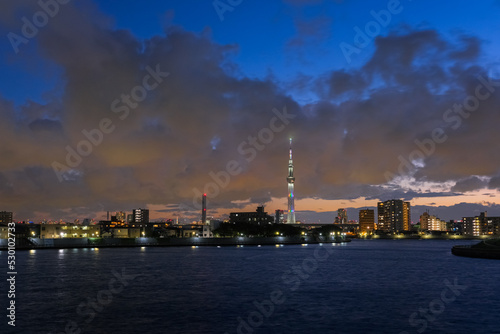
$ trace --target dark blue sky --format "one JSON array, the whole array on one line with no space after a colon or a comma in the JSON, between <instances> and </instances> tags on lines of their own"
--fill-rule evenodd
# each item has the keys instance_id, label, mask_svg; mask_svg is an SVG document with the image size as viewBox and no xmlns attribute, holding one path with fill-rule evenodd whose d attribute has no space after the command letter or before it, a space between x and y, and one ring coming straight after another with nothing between
<instances>
[{"instance_id":1,"label":"dark blue sky","mask_svg":"<svg viewBox=\"0 0 500 334\"><path fill-rule=\"evenodd\" d=\"M326 71L362 66L373 54L374 42L363 48L361 53L352 55L352 62L347 62L339 47L342 42L351 44L356 34L353 28L357 26L364 30L366 24L374 19L371 13L387 9L388 1L371 1L369 6L358 1L288 1L262 1L243 1L231 11L221 11L222 21L211 1L137 1L127 0L117 5L116 1L92 1L108 20L113 28L127 30L140 40L145 40L158 35L164 35L165 27L174 24L196 33L207 31L215 42L222 44L236 44L239 51L231 57L240 68L242 75L263 78L272 74L284 82L296 79L297 74L320 75ZM479 37L483 40L484 60L488 62L500 62L497 30L500 26L497 14L500 8L498 1L485 1L476 3L467 0L455 1L452 6L448 2L412 1L400 1L401 13L391 16L387 27L381 27L380 35L386 35L389 31L403 27L435 29L447 37L462 33ZM29 55L13 57L10 41L4 37L2 45L2 71L11 80L2 80L0 89L4 96L20 104L29 98L42 101L48 86L57 86L61 75L53 62ZM30 44L21 46L21 52L29 53L38 51ZM25 61L24 57L29 57L29 64Z\"/></svg>"},{"instance_id":2,"label":"dark blue sky","mask_svg":"<svg viewBox=\"0 0 500 334\"><path fill-rule=\"evenodd\" d=\"M46 8L54 14L49 17L36 1L8 1L0 4L1 59L0 104L4 139L0 147L0 198L5 210L15 210L19 219L100 217L104 211L150 207L153 218L197 217L194 199L199 191L211 190L212 215L219 216L236 209L253 209L257 204L266 203L268 211L285 207L287 138L295 137L298 219L310 221L324 220L339 207L348 207L352 218L360 207L374 206L377 200L405 198L421 210L426 207L448 220L476 214L483 209L500 215L498 195L500 168L496 150L499 98L495 86L483 84L500 78L499 1L370 1L240 1L217 1L75 1ZM156 65L170 74L122 121L113 110L112 103L124 93L130 93ZM92 144L91 152L71 167L67 159L68 152L87 139L83 133L97 127L104 118L112 120L114 129ZM258 136L284 107L295 117L250 157L248 136ZM446 111L476 95L478 85L483 85L479 93L491 93L468 111ZM431 153L415 143L433 139L435 129L443 130L444 141L435 142ZM225 182L213 178L226 170L229 161L236 161L241 168ZM43 19L33 37L23 37L23 24ZM413 221L421 213L413 211Z\"/></svg>"}]
</instances>

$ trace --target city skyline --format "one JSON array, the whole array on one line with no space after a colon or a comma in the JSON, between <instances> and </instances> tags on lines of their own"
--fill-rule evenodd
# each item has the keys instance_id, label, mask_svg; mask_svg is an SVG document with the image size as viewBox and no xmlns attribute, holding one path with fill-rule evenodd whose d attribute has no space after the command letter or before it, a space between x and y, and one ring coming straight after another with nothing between
<instances>
[{"instance_id":1,"label":"city skyline","mask_svg":"<svg viewBox=\"0 0 500 334\"><path fill-rule=\"evenodd\" d=\"M353 1L310 1L242 2L236 6L215 7L211 1L152 4L124 1L119 7L106 0L67 2L7 1L0 5L1 67L3 79L0 83L0 129L3 139L0 148L0 211L12 211L19 220L103 218L107 212L147 208L152 219L185 217L194 220L201 215L202 195L207 192L207 215L220 217L236 210L250 211L262 203L271 211L287 209L287 190L283 177L288 138L294 138L294 169L298 193L294 194L297 220L309 222L331 222L339 208L346 208L349 218L366 208L376 209L377 202L400 198L411 203L413 222L425 211L446 220L478 215L484 211L500 217L500 161L495 149L500 136L495 128L500 102L499 1L461 2L450 16L446 4L427 1L375 1L369 4Z\"/></svg>"},{"instance_id":2,"label":"city skyline","mask_svg":"<svg viewBox=\"0 0 500 334\"><path fill-rule=\"evenodd\" d=\"M84 224L95 223L102 221L109 221L113 214L117 217L116 219L128 220L137 216L136 212L140 212L141 217L144 210L148 212L147 216L149 220L149 209L129 209L114 211L106 211L102 217L74 217L66 220L47 217L41 220L26 220L18 219L15 212L4 211L0 211L0 213L9 214L12 221L16 222L35 223L56 223L58 222ZM361 218L361 214L366 215L366 211L380 211L380 206L388 202L403 202L401 199L393 199L382 202L377 202L375 206L367 206L359 209L349 208L349 211L344 208L340 208L336 211L332 212L322 212L326 217L323 221L311 222L306 219L299 219L294 223L303 224L313 224L317 223L324 224L341 224L362 223L361 219L357 219L358 215ZM219 216L207 215L208 210L206 206L207 200L206 194L203 194L202 201L201 220L192 220L188 217L166 217L154 218L149 221L153 222L159 222L176 221L176 224L199 224L205 221L207 222L212 220L223 221L228 221L233 213L244 213L244 211L238 211L225 215ZM429 209L423 211L413 212L414 220L411 214L408 214L407 228L414 225L418 224L421 219L422 215L429 215ZM444 222L462 222L462 219L471 216L470 214L461 216L457 219L441 220ZM375 221L377 225L383 226L384 219L380 220L380 216ZM276 209L275 214L281 213L282 217L284 210ZM441 218L435 212L431 212L434 218ZM411 206L411 202L404 202L408 207ZM489 212L485 211L479 214L486 214ZM262 204L257 207L266 207ZM287 220L285 224L291 224ZM342 217L339 213L342 212Z\"/></svg>"}]
</instances>

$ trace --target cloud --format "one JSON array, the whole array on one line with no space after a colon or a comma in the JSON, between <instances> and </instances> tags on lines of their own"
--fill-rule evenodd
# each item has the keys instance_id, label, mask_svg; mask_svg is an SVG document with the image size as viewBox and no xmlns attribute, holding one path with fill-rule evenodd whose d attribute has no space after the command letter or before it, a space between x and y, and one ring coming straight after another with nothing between
<instances>
[{"instance_id":1,"label":"cloud","mask_svg":"<svg viewBox=\"0 0 500 334\"><path fill-rule=\"evenodd\" d=\"M37 37L36 56L55 63L61 73L60 86L48 88L56 91L45 103L30 102L18 107L0 97L0 131L5 139L0 147L0 198L5 207L25 218L37 212L51 212L54 218L69 217L86 212L90 215L109 210L124 210L151 205L166 206L163 212L171 212L174 207L193 207L193 200L211 184L218 184L212 175L225 175L229 161L237 161L242 171L225 182L219 178L218 193L210 198L212 207L226 208L239 207L238 200L257 204L286 196L288 137L293 135L297 193L302 198L337 199L355 199L363 196L376 199L449 196L455 192L469 191L487 185L476 176L496 176L500 162L495 145L500 139L495 127L500 97L494 93L454 131L443 119L444 112L475 92L480 75L487 77L488 70L481 62L481 41L473 37L457 35L454 39L447 39L434 30L401 29L376 39L374 53L363 67L326 72L309 80L306 88L319 99L305 105L301 104L274 79L252 79L235 72L233 56L239 49L238 45L220 45L213 40L209 29L195 33L176 26L166 27L164 34L141 40L128 31L115 29L110 19L97 12L93 6L69 4ZM414 174L416 181L457 182L451 192L407 190L401 184L387 191L385 173L398 171L400 156L406 157L417 148L415 140L428 138L434 128L447 130L448 139L423 161ZM65 165L68 151L88 139L84 133L99 128L103 119L110 119L114 128L77 166L70 166L60 183L52 168L54 160ZM122 119L113 110L112 103L141 85L150 67L170 74ZM237 147L248 147L276 116L272 109L285 109L295 117L272 135L273 139L255 149L255 158L250 161ZM311 26L298 22L299 35L293 44L299 48L313 39L315 33L328 27L329 22L319 19ZM299 6L302 1L287 1Z\"/></svg>"},{"instance_id":2,"label":"cloud","mask_svg":"<svg viewBox=\"0 0 500 334\"><path fill-rule=\"evenodd\" d=\"M366 89L368 85L368 81L366 77L360 72L348 72L345 70L340 70L329 73L326 78L321 78L317 83L318 89L323 97L327 99L334 99L339 97L343 94L348 92L352 95L362 93ZM322 87L328 88L323 90Z\"/></svg>"},{"instance_id":3,"label":"cloud","mask_svg":"<svg viewBox=\"0 0 500 334\"><path fill-rule=\"evenodd\" d=\"M377 38L375 50L370 60L360 69L332 71L320 81L319 93L325 100L307 108L325 115L330 115L332 122L331 132L347 134L343 139L337 137L340 145L335 155L336 164L344 167L344 175L337 175L337 179L348 179L374 184L384 183L383 175L387 172L397 173L401 163L400 157L411 163L410 154L421 148L415 144L416 139L421 142L431 138L433 129L444 129L448 139L443 143L434 146L434 153L423 156L422 166L416 169L416 179L441 182L465 178L472 174L488 176L497 171L500 161L497 157L493 143L498 141L498 133L493 129L492 120L498 118L497 108L500 104L500 94L491 94L485 101L481 101L480 108L461 119L457 129L451 127L450 122L445 122L445 113L456 104L462 104L470 96L474 96L475 90L481 83L479 76L488 81L487 68L478 65L480 59L470 55L465 63L457 52L463 48L463 36L457 36L458 41L446 40L434 30L397 32ZM484 155L492 157L484 161Z\"/></svg>"},{"instance_id":4,"label":"cloud","mask_svg":"<svg viewBox=\"0 0 500 334\"><path fill-rule=\"evenodd\" d=\"M451 206L436 206L430 208L426 206L414 206L411 208L412 212L412 218L414 222L418 221L419 215L429 210L430 215L434 215L442 219L447 221L452 220L460 220L464 217L470 217L479 216L481 212L487 211L489 216L500 216L500 205L496 204L488 203L468 203L462 202Z\"/></svg>"},{"instance_id":5,"label":"cloud","mask_svg":"<svg viewBox=\"0 0 500 334\"><path fill-rule=\"evenodd\" d=\"M287 44L288 47L297 48L303 47L308 44L316 44L316 46L324 41L329 38L330 34L331 18L324 16L318 16L310 19L298 18L294 19L295 30L296 28L296 34Z\"/></svg>"},{"instance_id":6,"label":"cloud","mask_svg":"<svg viewBox=\"0 0 500 334\"><path fill-rule=\"evenodd\" d=\"M298 105L272 82L233 77L227 70L228 56L236 50L236 45L218 45L211 40L208 31L197 34L188 32L178 27L169 27L163 36L156 36L148 40L138 40L126 31L112 29L104 19L89 20L89 16L82 15L82 8L68 7L66 12L39 33L39 52L55 62L62 70L65 85L62 99L43 105L31 103L17 109L7 101L2 101L1 126L7 140L2 146L2 161L0 165L5 182L4 205L19 213L29 215L21 200L29 198L36 204L32 210L56 212L60 209L73 207L78 203L96 211L102 206L115 210L155 204L190 203L194 195L193 188L202 188L212 180L208 173L224 170L228 161L235 159L241 161L246 172L265 168L267 155L276 154L276 148L281 145L286 156L286 133L276 133L277 140L273 141L251 166L246 166L237 146L268 126L275 114L271 110L287 108L290 113L300 115ZM79 144L88 139L82 132L96 130L104 117L111 120L115 130L102 139L73 171L69 170L64 183L59 183L51 167L54 161L65 165L69 147L76 150ZM170 76L153 91L122 121L112 109L112 102L123 94L130 95L133 88L142 83L148 66L170 72ZM243 176L233 181L217 199L221 203L227 202L242 186L245 190L239 196L249 196L273 179L273 173L258 178L256 174ZM218 150L212 150L212 138L218 138ZM243 185L247 179L251 184Z\"/></svg>"},{"instance_id":7,"label":"cloud","mask_svg":"<svg viewBox=\"0 0 500 334\"><path fill-rule=\"evenodd\" d=\"M482 189L486 187L488 185L488 181L480 178L476 176L473 176L456 182L456 184L452 187L452 191L459 192L468 192Z\"/></svg>"},{"instance_id":8,"label":"cloud","mask_svg":"<svg viewBox=\"0 0 500 334\"><path fill-rule=\"evenodd\" d=\"M0 19L1 25L12 28L23 25L20 19L23 15L29 17L29 14L33 15L35 11L39 10L39 7L35 1L25 0L20 0L16 1L4 1L0 2Z\"/></svg>"},{"instance_id":9,"label":"cloud","mask_svg":"<svg viewBox=\"0 0 500 334\"><path fill-rule=\"evenodd\" d=\"M488 186L491 189L500 189L500 176L496 175L490 179Z\"/></svg>"}]
</instances>

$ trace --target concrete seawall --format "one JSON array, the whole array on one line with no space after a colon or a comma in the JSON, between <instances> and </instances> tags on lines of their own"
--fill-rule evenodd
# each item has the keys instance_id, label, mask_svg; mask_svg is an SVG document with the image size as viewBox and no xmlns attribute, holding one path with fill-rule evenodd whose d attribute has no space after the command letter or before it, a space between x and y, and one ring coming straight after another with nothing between
<instances>
[{"instance_id":1,"label":"concrete seawall","mask_svg":"<svg viewBox=\"0 0 500 334\"><path fill-rule=\"evenodd\" d=\"M247 237L225 238L67 238L47 239L29 238L16 240L16 250L28 249L49 249L72 248L115 247L138 247L147 246L162 247L201 246L213 246L258 245L293 244L306 244L340 242L330 238L321 238L309 236L283 237ZM7 239L0 239L0 249L3 250L7 249Z\"/></svg>"},{"instance_id":2,"label":"concrete seawall","mask_svg":"<svg viewBox=\"0 0 500 334\"><path fill-rule=\"evenodd\" d=\"M475 248L472 246L454 246L451 250L452 254L458 256L476 258L491 259L495 259L500 260L500 248L494 248L490 249L484 248Z\"/></svg>"}]
</instances>

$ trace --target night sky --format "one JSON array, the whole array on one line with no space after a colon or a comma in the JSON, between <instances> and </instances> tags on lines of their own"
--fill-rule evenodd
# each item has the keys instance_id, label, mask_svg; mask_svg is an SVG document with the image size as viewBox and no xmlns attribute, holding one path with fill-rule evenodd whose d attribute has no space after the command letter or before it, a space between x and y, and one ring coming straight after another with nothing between
<instances>
[{"instance_id":1,"label":"night sky","mask_svg":"<svg viewBox=\"0 0 500 334\"><path fill-rule=\"evenodd\" d=\"M358 219L358 209L375 206L377 201L399 198L411 201L413 222L426 210L446 220L476 215L481 211L500 216L500 156L498 152L500 109L500 1L357 1L286 0L280 1L196 0L162 1L91 1L45 0L47 15L38 1L10 0L0 2L0 112L0 210L13 211L16 220L105 218L105 212L149 208L151 218L199 219L201 194L208 192L209 216L222 217L232 211L253 211L258 204L265 204L267 212L286 208L288 152L289 138L293 137L297 221L331 223L337 208L348 208L349 219Z\"/></svg>"}]
</instances>

